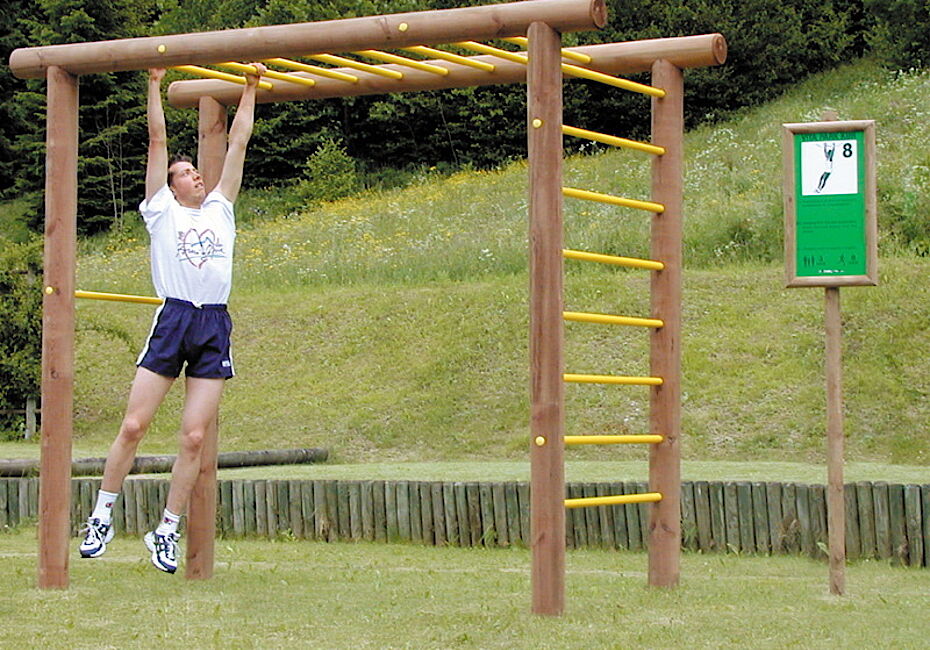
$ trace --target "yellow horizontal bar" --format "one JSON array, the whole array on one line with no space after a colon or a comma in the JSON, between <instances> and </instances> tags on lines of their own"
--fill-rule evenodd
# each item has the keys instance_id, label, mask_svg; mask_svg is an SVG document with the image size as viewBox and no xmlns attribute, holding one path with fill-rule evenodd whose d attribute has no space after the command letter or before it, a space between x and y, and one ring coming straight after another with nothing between
<instances>
[{"instance_id":1,"label":"yellow horizontal bar","mask_svg":"<svg viewBox=\"0 0 930 650\"><path fill-rule=\"evenodd\" d=\"M577 66L563 63L561 66L562 72L567 75L586 79L602 83L630 91L648 95L659 98L665 97L666 92L662 89L646 85Z\"/></svg>"},{"instance_id":2,"label":"yellow horizontal bar","mask_svg":"<svg viewBox=\"0 0 930 650\"><path fill-rule=\"evenodd\" d=\"M564 436L564 445L570 445L601 444L656 444L664 441L664 436L660 435L646 434L639 434L637 435L590 435L572 436L568 435Z\"/></svg>"},{"instance_id":3,"label":"yellow horizontal bar","mask_svg":"<svg viewBox=\"0 0 930 650\"><path fill-rule=\"evenodd\" d=\"M216 79L230 82L245 85L246 81L245 77L230 74L198 66L188 65L182 65L178 66L172 66L171 69L197 76ZM271 83L260 81L258 87L265 90L272 90L273 86Z\"/></svg>"},{"instance_id":4,"label":"yellow horizontal bar","mask_svg":"<svg viewBox=\"0 0 930 650\"><path fill-rule=\"evenodd\" d=\"M569 374L567 373L562 375L565 382L576 383L595 383L619 385L641 385L656 386L664 384L662 377L646 377L624 376L600 375L576 374Z\"/></svg>"},{"instance_id":5,"label":"yellow horizontal bar","mask_svg":"<svg viewBox=\"0 0 930 650\"><path fill-rule=\"evenodd\" d=\"M454 46L484 54L492 55L507 60L523 64L527 64L527 55L506 50L490 46L480 43L472 41L451 43Z\"/></svg>"},{"instance_id":6,"label":"yellow horizontal bar","mask_svg":"<svg viewBox=\"0 0 930 650\"><path fill-rule=\"evenodd\" d=\"M330 54L318 54L306 56L308 58L325 63L347 67L397 80L403 79L403 74L395 70L386 69L381 67L368 64L344 57L335 56Z\"/></svg>"},{"instance_id":7,"label":"yellow horizontal bar","mask_svg":"<svg viewBox=\"0 0 930 650\"><path fill-rule=\"evenodd\" d=\"M562 63L561 68L563 74L595 81L627 90L660 98L665 96L666 92L662 89L642 84L574 65ZM485 54L496 56L504 59L523 64L527 63L527 55L497 48L472 41L454 42L454 46Z\"/></svg>"},{"instance_id":8,"label":"yellow horizontal bar","mask_svg":"<svg viewBox=\"0 0 930 650\"><path fill-rule=\"evenodd\" d=\"M408 58L376 50L364 50L353 52L354 54L386 62L405 66L422 71L444 76L449 75L449 70L442 67L425 63Z\"/></svg>"},{"instance_id":9,"label":"yellow horizontal bar","mask_svg":"<svg viewBox=\"0 0 930 650\"><path fill-rule=\"evenodd\" d=\"M561 53L562 57L584 64L588 64L592 62L592 58L588 55L565 48L561 48ZM501 40L515 44L516 44L525 48L528 46L528 39L525 37L513 37L511 38L502 38Z\"/></svg>"},{"instance_id":10,"label":"yellow horizontal bar","mask_svg":"<svg viewBox=\"0 0 930 650\"><path fill-rule=\"evenodd\" d=\"M287 59L277 58L265 59L261 62L294 70L306 72L315 75L351 83L358 83L358 77L334 70Z\"/></svg>"},{"instance_id":11,"label":"yellow horizontal bar","mask_svg":"<svg viewBox=\"0 0 930 650\"><path fill-rule=\"evenodd\" d=\"M282 73L269 69L262 75L264 77L307 86L312 87L316 85L315 80ZM223 67L245 73L253 71L253 66L236 62L225 62L216 64L219 67Z\"/></svg>"},{"instance_id":12,"label":"yellow horizontal bar","mask_svg":"<svg viewBox=\"0 0 930 650\"><path fill-rule=\"evenodd\" d=\"M617 147L627 148L637 150L656 155L663 155L666 151L664 147L618 137L587 130L562 124L562 132L567 135L591 140Z\"/></svg>"},{"instance_id":13,"label":"yellow horizontal bar","mask_svg":"<svg viewBox=\"0 0 930 650\"><path fill-rule=\"evenodd\" d=\"M660 271L665 268L664 263L658 261L618 256L567 249L563 249L563 257L583 261L588 261L609 264L631 268L637 268Z\"/></svg>"},{"instance_id":14,"label":"yellow horizontal bar","mask_svg":"<svg viewBox=\"0 0 930 650\"><path fill-rule=\"evenodd\" d=\"M75 298L84 299L138 303L149 304L161 304L164 302L162 298L134 295L108 293L78 290L75 290L74 294Z\"/></svg>"},{"instance_id":15,"label":"yellow horizontal bar","mask_svg":"<svg viewBox=\"0 0 930 650\"><path fill-rule=\"evenodd\" d=\"M575 508L582 507L643 503L658 502L662 500L662 494L655 492L597 497L590 497L565 499L564 503L566 508Z\"/></svg>"},{"instance_id":16,"label":"yellow horizontal bar","mask_svg":"<svg viewBox=\"0 0 930 650\"><path fill-rule=\"evenodd\" d=\"M563 195L568 197L599 202L608 204L660 213L664 212L665 206L659 203L631 199L574 188L568 187L563 187L562 190Z\"/></svg>"},{"instance_id":17,"label":"yellow horizontal bar","mask_svg":"<svg viewBox=\"0 0 930 650\"><path fill-rule=\"evenodd\" d=\"M456 63L489 72L496 70L494 65L483 61L479 61L463 56L437 49L424 46L413 46L406 48L399 48L404 51L408 51L430 57Z\"/></svg>"},{"instance_id":18,"label":"yellow horizontal bar","mask_svg":"<svg viewBox=\"0 0 930 650\"><path fill-rule=\"evenodd\" d=\"M664 323L661 319L633 317L591 313L563 311L563 318L568 321L596 323L659 328L664 327Z\"/></svg>"}]
</instances>

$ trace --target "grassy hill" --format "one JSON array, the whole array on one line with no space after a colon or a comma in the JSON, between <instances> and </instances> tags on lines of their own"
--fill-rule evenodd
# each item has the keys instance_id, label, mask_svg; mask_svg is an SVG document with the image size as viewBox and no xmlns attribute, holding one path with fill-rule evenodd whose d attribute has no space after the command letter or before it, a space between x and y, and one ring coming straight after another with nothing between
<instances>
[{"instance_id":1,"label":"grassy hill","mask_svg":"<svg viewBox=\"0 0 930 650\"><path fill-rule=\"evenodd\" d=\"M405 189L370 193L310 209L284 211L282 197L270 191L246 196L238 209L243 226L237 245L234 352L238 377L229 384L222 415L224 449L326 446L336 461L525 459L528 428L526 221L526 165L519 162L495 172L465 172L445 179L427 174ZM780 123L815 120L828 105L845 118L878 120L881 244L881 287L843 290L848 458L921 465L929 463L930 377L923 367L930 338L930 260L919 255L927 211L927 154L914 144L927 141L930 79L922 74L893 75L865 62L808 80L785 98L726 122L687 134L684 326L684 455L692 459L803 461L821 456L823 443L822 290L783 290ZM79 303L75 444L104 451L119 424L137 351L150 325L151 309L132 304ZM648 215L569 199L566 203L567 246L633 256L648 255ZM145 237L139 228L86 244L79 263L80 288L151 294ZM645 388L568 386L566 427L570 433L642 432L647 423L648 394ZM625 374L646 373L648 351L646 333L593 325L567 324L568 371ZM570 309L648 315L648 274L567 262L566 305ZM566 184L639 198L648 196L648 160L641 154L594 150L566 161ZM172 451L181 392L175 388L146 443L144 452ZM581 459L643 458L642 449L572 451Z\"/></svg>"}]
</instances>

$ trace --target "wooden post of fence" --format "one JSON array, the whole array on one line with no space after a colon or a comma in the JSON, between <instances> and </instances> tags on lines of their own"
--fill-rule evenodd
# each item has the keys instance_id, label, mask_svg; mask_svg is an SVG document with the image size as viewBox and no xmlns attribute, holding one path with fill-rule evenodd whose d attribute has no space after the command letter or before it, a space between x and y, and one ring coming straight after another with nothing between
<instances>
[{"instance_id":1,"label":"wooden post of fence","mask_svg":"<svg viewBox=\"0 0 930 650\"><path fill-rule=\"evenodd\" d=\"M48 97L47 105L46 220L45 228L42 355L42 407L38 552L38 587L43 588L68 588L68 545L70 532L72 419L74 366L74 299L76 244L78 134L78 78L52 65L47 72Z\"/></svg>"},{"instance_id":2,"label":"wooden post of fence","mask_svg":"<svg viewBox=\"0 0 930 650\"><path fill-rule=\"evenodd\" d=\"M543 615L561 615L564 609L565 534L564 481L564 386L563 382L562 251L562 77L560 67L561 36L545 23L533 22L529 29L528 107L529 205L531 435L531 498L532 612Z\"/></svg>"},{"instance_id":3,"label":"wooden post of fence","mask_svg":"<svg viewBox=\"0 0 930 650\"><path fill-rule=\"evenodd\" d=\"M26 399L25 412L25 439L29 440L34 437L36 430L36 401L34 397L29 397Z\"/></svg>"},{"instance_id":4,"label":"wooden post of fence","mask_svg":"<svg viewBox=\"0 0 930 650\"><path fill-rule=\"evenodd\" d=\"M209 579L213 576L216 523L218 430L218 416L208 430L202 450L200 471L192 492L189 506L187 526L186 579ZM207 192L212 191L219 181L225 157L227 141L227 114L224 106L212 98L204 97L200 99L199 114L198 166Z\"/></svg>"},{"instance_id":5,"label":"wooden post of fence","mask_svg":"<svg viewBox=\"0 0 930 650\"><path fill-rule=\"evenodd\" d=\"M664 435L664 442L650 446L649 477L650 491L662 493L662 500L652 505L649 526L649 560L648 581L651 586L670 587L678 583L680 568L681 525L680 518L680 417L681 333L683 145L683 74L679 68L665 60L659 60L652 66L652 84L666 91L666 97L652 99L652 142L667 149L665 154L654 158L652 177L652 199L665 206L664 212L653 216L651 256L665 264L665 269L652 273L651 291L652 317L664 320L664 326L651 332L650 373L663 378L663 384L651 389L650 433Z\"/></svg>"}]
</instances>

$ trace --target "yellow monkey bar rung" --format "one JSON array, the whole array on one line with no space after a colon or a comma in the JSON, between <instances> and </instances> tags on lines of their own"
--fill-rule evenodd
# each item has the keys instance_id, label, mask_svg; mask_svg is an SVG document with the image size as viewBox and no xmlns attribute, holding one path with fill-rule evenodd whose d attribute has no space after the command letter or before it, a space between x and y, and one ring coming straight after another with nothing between
<instances>
[{"instance_id":1,"label":"yellow monkey bar rung","mask_svg":"<svg viewBox=\"0 0 930 650\"><path fill-rule=\"evenodd\" d=\"M374 74L391 79L400 80L404 78L402 73L395 70L388 69L360 62L353 59L323 53L321 54L309 55L306 57L317 61L339 66L347 67Z\"/></svg>"},{"instance_id":2,"label":"yellow monkey bar rung","mask_svg":"<svg viewBox=\"0 0 930 650\"><path fill-rule=\"evenodd\" d=\"M637 268L660 271L665 268L664 263L658 261L618 256L567 249L563 249L563 257L583 261L589 261L633 268Z\"/></svg>"},{"instance_id":3,"label":"yellow monkey bar rung","mask_svg":"<svg viewBox=\"0 0 930 650\"><path fill-rule=\"evenodd\" d=\"M569 321L632 326L660 328L664 326L664 322L659 319L635 317L613 315L583 312L577 312L563 311L563 318Z\"/></svg>"},{"instance_id":4,"label":"yellow monkey bar rung","mask_svg":"<svg viewBox=\"0 0 930 650\"><path fill-rule=\"evenodd\" d=\"M562 132L567 135L599 142L613 146L637 150L656 155L663 155L666 151L664 147L642 142L631 140L562 124Z\"/></svg>"},{"instance_id":5,"label":"yellow monkey bar rung","mask_svg":"<svg viewBox=\"0 0 930 650\"><path fill-rule=\"evenodd\" d=\"M655 213L660 213L664 212L665 208L663 204L647 201L626 198L569 187L563 187L562 190L563 195L568 197L604 203L622 207L626 207L648 211Z\"/></svg>"},{"instance_id":6,"label":"yellow monkey bar rung","mask_svg":"<svg viewBox=\"0 0 930 650\"><path fill-rule=\"evenodd\" d=\"M162 298L136 295L97 292L91 291L75 290L74 294L75 298L84 299L125 302L149 304L161 304L164 302Z\"/></svg>"},{"instance_id":7,"label":"yellow monkey bar rung","mask_svg":"<svg viewBox=\"0 0 930 650\"><path fill-rule=\"evenodd\" d=\"M598 375L565 373L563 376L564 381L570 383L594 383L618 385L637 385L658 386L663 384L663 379L660 377L617 376L611 375Z\"/></svg>"},{"instance_id":8,"label":"yellow monkey bar rung","mask_svg":"<svg viewBox=\"0 0 930 650\"><path fill-rule=\"evenodd\" d=\"M354 51L353 54L366 57L373 59L405 66L422 71L443 76L449 75L449 70L445 68L385 52L376 50L362 50L360 51Z\"/></svg>"},{"instance_id":9,"label":"yellow monkey bar rung","mask_svg":"<svg viewBox=\"0 0 930 650\"><path fill-rule=\"evenodd\" d=\"M561 53L562 57L584 64L590 64L593 58L586 54L580 53L567 48L562 48ZM502 38L501 40L515 44L525 48L528 46L528 39L525 37L514 37L510 38Z\"/></svg>"},{"instance_id":10,"label":"yellow monkey bar rung","mask_svg":"<svg viewBox=\"0 0 930 650\"><path fill-rule=\"evenodd\" d=\"M245 85L246 81L246 77L231 74L199 66L189 65L170 66L170 69L201 77L216 79L230 82ZM265 90L272 90L273 86L271 83L260 81L258 87Z\"/></svg>"},{"instance_id":11,"label":"yellow monkey bar rung","mask_svg":"<svg viewBox=\"0 0 930 650\"><path fill-rule=\"evenodd\" d=\"M655 434L637 434L633 435L579 435L581 436L568 435L564 436L564 445L570 445L614 444L656 444L664 441L664 436Z\"/></svg>"},{"instance_id":12,"label":"yellow monkey bar rung","mask_svg":"<svg viewBox=\"0 0 930 650\"><path fill-rule=\"evenodd\" d=\"M595 497L589 497L565 499L564 503L566 508L574 508L594 506L616 505L657 502L661 501L663 497L661 493L654 492L644 493Z\"/></svg>"},{"instance_id":13,"label":"yellow monkey bar rung","mask_svg":"<svg viewBox=\"0 0 930 650\"><path fill-rule=\"evenodd\" d=\"M414 46L399 49L431 57L435 59L439 59L482 70L492 73L495 69L495 65L482 61L476 60L446 51L424 46Z\"/></svg>"},{"instance_id":14,"label":"yellow monkey bar rung","mask_svg":"<svg viewBox=\"0 0 930 650\"><path fill-rule=\"evenodd\" d=\"M562 62L561 67L563 74L595 81L623 89L660 98L665 96L666 92L662 89L642 84ZM526 54L514 52L472 41L455 42L452 45L473 51L494 56L518 63L526 64L528 60Z\"/></svg>"},{"instance_id":15,"label":"yellow monkey bar rung","mask_svg":"<svg viewBox=\"0 0 930 650\"><path fill-rule=\"evenodd\" d=\"M355 76L327 68L307 64L302 62L279 58L262 59L263 63L274 65L315 75L351 83L358 83L359 79Z\"/></svg>"},{"instance_id":16,"label":"yellow monkey bar rung","mask_svg":"<svg viewBox=\"0 0 930 650\"><path fill-rule=\"evenodd\" d=\"M269 69L261 76L269 78L311 87L317 85L314 80L289 74L282 73ZM250 73L254 70L253 66L236 62L225 62L214 64L218 66L245 73Z\"/></svg>"}]
</instances>

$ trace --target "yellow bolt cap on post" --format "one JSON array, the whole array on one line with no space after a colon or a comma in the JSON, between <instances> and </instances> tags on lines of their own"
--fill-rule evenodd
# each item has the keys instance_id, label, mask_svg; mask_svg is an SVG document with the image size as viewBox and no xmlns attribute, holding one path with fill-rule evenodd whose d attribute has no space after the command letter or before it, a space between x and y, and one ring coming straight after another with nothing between
<instances>
[{"instance_id":1,"label":"yellow bolt cap on post","mask_svg":"<svg viewBox=\"0 0 930 650\"><path fill-rule=\"evenodd\" d=\"M46 286L44 290L47 295L51 295L55 292L54 288L50 286Z\"/></svg>"},{"instance_id":2,"label":"yellow bolt cap on post","mask_svg":"<svg viewBox=\"0 0 930 650\"><path fill-rule=\"evenodd\" d=\"M408 24L404 22L403 22L398 25L399 32L400 31L405 33L408 29Z\"/></svg>"},{"instance_id":3,"label":"yellow bolt cap on post","mask_svg":"<svg viewBox=\"0 0 930 650\"><path fill-rule=\"evenodd\" d=\"M535 444L540 447L545 445L546 443L546 438L542 436L537 436L535 439Z\"/></svg>"},{"instance_id":4,"label":"yellow bolt cap on post","mask_svg":"<svg viewBox=\"0 0 930 650\"><path fill-rule=\"evenodd\" d=\"M161 45L158 45L157 50L159 53L163 54L167 51L167 47L163 44L159 44Z\"/></svg>"},{"instance_id":5,"label":"yellow bolt cap on post","mask_svg":"<svg viewBox=\"0 0 930 650\"><path fill-rule=\"evenodd\" d=\"M532 124L534 128L539 128L542 126L543 122L540 118L536 118L532 120Z\"/></svg>"}]
</instances>

